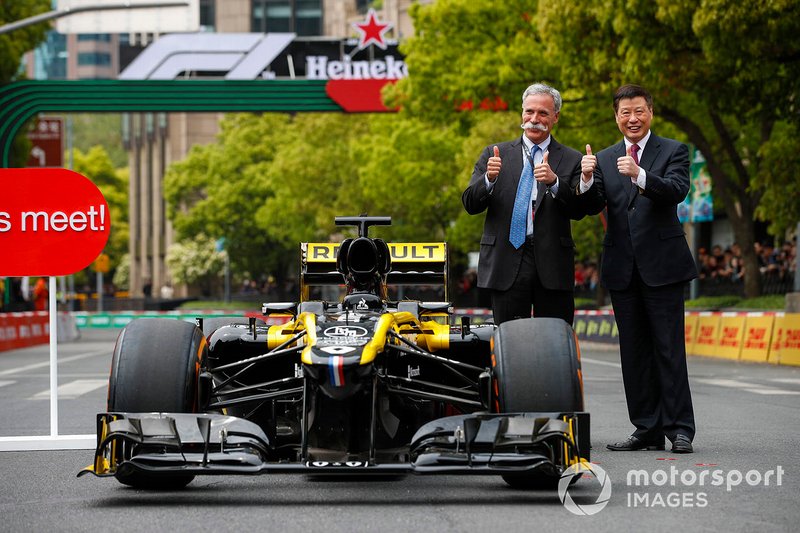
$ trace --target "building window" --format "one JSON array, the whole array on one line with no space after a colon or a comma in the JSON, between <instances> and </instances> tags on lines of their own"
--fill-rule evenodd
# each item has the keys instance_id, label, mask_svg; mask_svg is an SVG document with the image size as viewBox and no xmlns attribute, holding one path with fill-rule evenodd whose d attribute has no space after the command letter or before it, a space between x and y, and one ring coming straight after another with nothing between
<instances>
[{"instance_id":1,"label":"building window","mask_svg":"<svg viewBox=\"0 0 800 533\"><path fill-rule=\"evenodd\" d=\"M66 36L53 31L49 31L46 36L46 40L38 47L34 50L34 79L66 79L67 75L67 65Z\"/></svg>"},{"instance_id":2,"label":"building window","mask_svg":"<svg viewBox=\"0 0 800 533\"><path fill-rule=\"evenodd\" d=\"M78 55L78 66L88 66L111 67L111 54L100 52L80 52Z\"/></svg>"},{"instance_id":3,"label":"building window","mask_svg":"<svg viewBox=\"0 0 800 533\"><path fill-rule=\"evenodd\" d=\"M322 0L252 0L251 31L264 32L293 32L302 36L316 36L322 34Z\"/></svg>"},{"instance_id":4,"label":"building window","mask_svg":"<svg viewBox=\"0 0 800 533\"><path fill-rule=\"evenodd\" d=\"M214 31L215 25L215 4L214 0L200 0L199 6L200 12L200 24L205 31Z\"/></svg>"},{"instance_id":5,"label":"building window","mask_svg":"<svg viewBox=\"0 0 800 533\"><path fill-rule=\"evenodd\" d=\"M103 42L111 42L111 34L79 34L76 39L80 42L86 41Z\"/></svg>"},{"instance_id":6,"label":"building window","mask_svg":"<svg viewBox=\"0 0 800 533\"><path fill-rule=\"evenodd\" d=\"M368 10L368 8L374 3L370 0L356 0L356 6L358 13L362 14L366 14Z\"/></svg>"}]
</instances>

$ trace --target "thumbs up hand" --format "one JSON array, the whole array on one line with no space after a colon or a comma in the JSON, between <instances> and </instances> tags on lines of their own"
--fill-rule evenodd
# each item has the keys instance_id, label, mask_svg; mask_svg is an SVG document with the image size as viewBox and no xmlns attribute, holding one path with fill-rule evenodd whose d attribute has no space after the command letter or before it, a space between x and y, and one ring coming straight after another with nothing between
<instances>
[{"instance_id":1,"label":"thumbs up hand","mask_svg":"<svg viewBox=\"0 0 800 533\"><path fill-rule=\"evenodd\" d=\"M493 156L489 157L487 164L487 171L486 175L488 180L493 183L497 178L501 169L502 163L498 146L493 146Z\"/></svg>"},{"instance_id":2,"label":"thumbs up hand","mask_svg":"<svg viewBox=\"0 0 800 533\"><path fill-rule=\"evenodd\" d=\"M588 143L586 146L586 155L582 156L581 162L582 180L585 182L589 182L591 179L597 163L596 156L592 154L591 146Z\"/></svg>"},{"instance_id":3,"label":"thumbs up hand","mask_svg":"<svg viewBox=\"0 0 800 533\"><path fill-rule=\"evenodd\" d=\"M557 179L557 175L552 170L549 165L548 158L549 160L549 151L545 151L543 155L543 161L539 164L535 165L534 170L534 177L537 182L544 182L545 185L550 186L554 184Z\"/></svg>"},{"instance_id":4,"label":"thumbs up hand","mask_svg":"<svg viewBox=\"0 0 800 533\"><path fill-rule=\"evenodd\" d=\"M634 160L630 146L626 150L626 155L618 158L617 162L618 170L621 174L629 177L635 180L638 176L639 171L639 167Z\"/></svg>"}]
</instances>

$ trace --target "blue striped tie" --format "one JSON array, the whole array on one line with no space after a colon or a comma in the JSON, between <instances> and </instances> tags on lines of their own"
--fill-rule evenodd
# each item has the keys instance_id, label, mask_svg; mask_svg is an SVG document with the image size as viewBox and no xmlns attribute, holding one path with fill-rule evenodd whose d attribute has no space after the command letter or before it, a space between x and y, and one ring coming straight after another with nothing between
<instances>
[{"instance_id":1,"label":"blue striped tie","mask_svg":"<svg viewBox=\"0 0 800 533\"><path fill-rule=\"evenodd\" d=\"M533 183L533 172L531 164L526 158L517 191L513 209L509 234L509 240L516 249L520 248L525 241L527 232L527 220L528 208L531 202L531 198ZM535 161L536 152L540 149L535 143L531 149L531 161Z\"/></svg>"}]
</instances>

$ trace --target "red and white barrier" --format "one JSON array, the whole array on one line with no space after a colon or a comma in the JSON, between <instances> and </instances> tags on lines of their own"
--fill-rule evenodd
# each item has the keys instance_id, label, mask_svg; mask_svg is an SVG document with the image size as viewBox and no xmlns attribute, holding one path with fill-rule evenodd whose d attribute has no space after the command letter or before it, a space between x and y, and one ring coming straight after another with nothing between
<instances>
[{"instance_id":1,"label":"red and white barrier","mask_svg":"<svg viewBox=\"0 0 800 533\"><path fill-rule=\"evenodd\" d=\"M49 343L49 313L41 311L33 312L5 313L0 314L0 351L16 349L41 344Z\"/></svg>"}]
</instances>

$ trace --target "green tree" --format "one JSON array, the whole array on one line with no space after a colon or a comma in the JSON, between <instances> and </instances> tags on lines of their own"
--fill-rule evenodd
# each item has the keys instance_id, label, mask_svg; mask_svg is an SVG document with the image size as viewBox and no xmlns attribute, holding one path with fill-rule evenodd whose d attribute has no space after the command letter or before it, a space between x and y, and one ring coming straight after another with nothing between
<instances>
[{"instance_id":1,"label":"green tree","mask_svg":"<svg viewBox=\"0 0 800 533\"><path fill-rule=\"evenodd\" d=\"M114 286L121 290L128 290L130 286L130 254L125 254L120 260L114 272L112 279Z\"/></svg>"},{"instance_id":2,"label":"green tree","mask_svg":"<svg viewBox=\"0 0 800 533\"><path fill-rule=\"evenodd\" d=\"M272 273L279 281L283 279L287 268L297 249L286 242L275 239L269 229L258 225L255 214L275 193L270 189L268 174L278 153L286 149L285 133L291 122L289 115L273 114L258 115L248 114L229 114L222 120L218 141L213 144L193 147L185 159L170 166L163 183L168 216L172 220L178 242L188 240L201 233L216 238L226 238L226 249L230 256L232 271L255 276L266 271ZM282 179L290 181L294 179L291 174L284 174ZM314 153L302 155L310 159Z\"/></svg>"},{"instance_id":3,"label":"green tree","mask_svg":"<svg viewBox=\"0 0 800 533\"><path fill-rule=\"evenodd\" d=\"M72 114L73 142L74 147L86 152L95 146L102 146L116 169L128 166L128 154L123 146L122 133L122 118L120 114L114 113L98 113L94 114Z\"/></svg>"},{"instance_id":4,"label":"green tree","mask_svg":"<svg viewBox=\"0 0 800 533\"><path fill-rule=\"evenodd\" d=\"M0 35L0 85L7 83L16 79L20 73L20 63L23 55L34 48L43 40L46 33L50 27L48 23L41 23L29 26ZM27 18L50 10L50 0L15 0L0 2L0 26ZM15 138L10 161L12 167L20 167L25 165L31 146L23 132ZM26 132L27 128L22 127L21 131Z\"/></svg>"},{"instance_id":5,"label":"green tree","mask_svg":"<svg viewBox=\"0 0 800 533\"><path fill-rule=\"evenodd\" d=\"M194 148L186 159L169 167L164 186L169 212L180 241L199 233L226 237L234 272L244 277L270 273L277 278L279 288L286 274L297 268L298 242L337 240L351 233L350 229L334 227L334 216L362 214L393 216L394 227L374 229L372 234L395 240L444 239L460 209L459 157L461 138L454 127L431 128L415 119L393 115L299 114L292 116L269 114L261 115L229 115L224 119L218 143Z\"/></svg>"},{"instance_id":6,"label":"green tree","mask_svg":"<svg viewBox=\"0 0 800 533\"><path fill-rule=\"evenodd\" d=\"M657 131L695 144L705 155L717 195L732 223L736 239L743 245L747 273L759 272L751 243L755 242L754 219L778 214L771 230L777 233L790 226L798 210L796 198L780 192L796 186L795 151L800 113L796 102L800 80L800 42L796 38L800 25L796 2L789 0L598 0L519 1L499 9L489 0L441 0L428 5L415 5L411 10L417 34L402 46L411 76L385 92L388 100L414 116L428 114L434 121L457 120L470 130L475 114L452 114L462 101L501 98L513 110L524 87L532 81L552 82L564 94L565 106L556 134L560 141L582 149L588 141L596 151L616 141L619 135L613 120L610 95L623 83L641 83L655 95ZM759 277L746 276L746 295L759 294ZM774 159L786 149L790 156Z\"/></svg>"},{"instance_id":7,"label":"green tree","mask_svg":"<svg viewBox=\"0 0 800 533\"><path fill-rule=\"evenodd\" d=\"M80 150L74 150L74 170L90 179L100 189L108 204L111 218L111 229L108 242L103 252L110 256L112 270L116 268L119 263L128 252L129 230L128 205L128 184L129 180L127 169L115 169L106 151L100 146L95 146L84 153Z\"/></svg>"},{"instance_id":8,"label":"green tree","mask_svg":"<svg viewBox=\"0 0 800 533\"><path fill-rule=\"evenodd\" d=\"M51 25L45 22L21 28L5 34L0 35L0 83L6 83L16 78L19 71L22 55L31 50L41 42ZM18 21L50 10L51 0L13 0L0 2L0 26Z\"/></svg>"},{"instance_id":9,"label":"green tree","mask_svg":"<svg viewBox=\"0 0 800 533\"><path fill-rule=\"evenodd\" d=\"M624 83L639 83L655 94L655 115L671 123L682 133L681 138L695 144L706 158L716 197L723 203L737 240L742 244L746 272L745 293L748 298L760 294L757 259L751 244L755 241L754 219L778 213L797 212L797 198L774 191L765 197L765 187L796 182L796 159L773 159L776 147L797 146L798 107L796 102L800 80L800 42L795 38L800 30L797 3L789 0L665 0L620 2L612 0L557 0L539 4L537 24L540 35L547 34L546 53L548 63L560 66L559 80L592 101L605 100L605 109L611 114L610 100L614 90ZM780 231L787 224L783 220L772 229Z\"/></svg>"},{"instance_id":10,"label":"green tree","mask_svg":"<svg viewBox=\"0 0 800 533\"><path fill-rule=\"evenodd\" d=\"M540 45L538 33L530 21L536 11L537 0L521 0L500 6L490 0L438 0L430 4L413 4L410 9L415 28L415 35L400 46L409 67L410 76L400 81L395 88L386 88L392 104L401 104L405 113L443 122L470 120L469 113L454 114L454 111L470 105L476 109L483 103L492 107L518 109L519 97L533 75L538 80L551 79L555 69L540 61L531 60Z\"/></svg>"},{"instance_id":11,"label":"green tree","mask_svg":"<svg viewBox=\"0 0 800 533\"><path fill-rule=\"evenodd\" d=\"M460 209L460 196L463 189L459 183L459 167L457 157L460 150L461 139L455 127L451 126L432 127L420 120L396 115L380 115L371 117L369 134L351 140L357 161L357 190L354 196L361 202L353 206L352 212L392 216L392 227L380 232L390 240L443 240Z\"/></svg>"},{"instance_id":12,"label":"green tree","mask_svg":"<svg viewBox=\"0 0 800 533\"><path fill-rule=\"evenodd\" d=\"M335 230L333 219L337 215L352 215L354 209L367 210L360 200L359 173L353 146L354 139L361 139L369 130L366 115L322 114L298 114L288 122L274 148L274 160L268 165L260 165L252 170L265 177L269 193L256 214L256 221L261 228L293 251L292 259L300 241L327 240Z\"/></svg>"},{"instance_id":13,"label":"green tree","mask_svg":"<svg viewBox=\"0 0 800 533\"><path fill-rule=\"evenodd\" d=\"M226 252L217 252L215 245L216 240L201 233L193 237L172 245L167 252L166 261L172 275L179 283L199 285L204 296L211 296L213 283L222 276L225 261L224 257Z\"/></svg>"}]
</instances>

